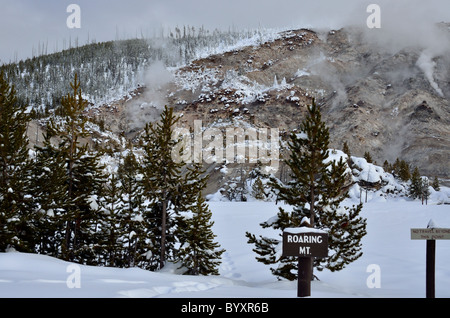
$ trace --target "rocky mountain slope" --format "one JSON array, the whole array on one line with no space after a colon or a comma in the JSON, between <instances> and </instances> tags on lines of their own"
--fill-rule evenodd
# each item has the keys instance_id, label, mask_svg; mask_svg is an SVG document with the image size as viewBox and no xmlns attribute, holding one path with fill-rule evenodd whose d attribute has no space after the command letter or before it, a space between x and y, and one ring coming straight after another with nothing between
<instances>
[{"instance_id":1,"label":"rocky mountain slope","mask_svg":"<svg viewBox=\"0 0 450 318\"><path fill-rule=\"evenodd\" d=\"M367 150L378 164L400 158L418 167L423 175L450 179L450 164L448 159L450 151L450 59L445 50L438 54L422 46L385 47L372 43L362 30L351 28L321 31L304 29L280 32L276 38L258 44L239 47L226 52L198 59L180 68L150 67L145 77L153 79L122 100L91 109L91 114L103 118L108 128L131 138L137 134L146 122L156 120L163 104L173 106L181 116L180 125L192 127L194 119L201 119L203 127L225 127L229 126L278 128L281 134L296 129L304 117L305 107L314 97L321 106L323 116L330 130L331 146L340 149L346 140L353 155L362 156ZM449 26L442 23L441 28L448 36ZM213 172L221 168L219 164L209 168Z\"/></svg>"},{"instance_id":2,"label":"rocky mountain slope","mask_svg":"<svg viewBox=\"0 0 450 318\"><path fill-rule=\"evenodd\" d=\"M298 30L282 32L277 39L255 46L248 46L194 61L185 67L173 70L173 79L160 88L160 93L164 93L168 105L175 106L178 112L183 114L182 122L186 125L192 125L192 119L201 119L204 125L245 123L257 127L279 128L282 132L297 128L304 115L305 107L314 97L321 106L324 118L329 126L333 148L341 148L346 140L353 155L362 156L367 150L380 165L385 159L392 163L398 157L418 167L423 175L450 178L450 101L450 58L444 54L433 56L427 53L426 48L406 47L394 52L371 44L360 30L348 28L328 31ZM132 101L140 103L142 111L147 112L152 109L144 92L141 98Z\"/></svg>"}]
</instances>

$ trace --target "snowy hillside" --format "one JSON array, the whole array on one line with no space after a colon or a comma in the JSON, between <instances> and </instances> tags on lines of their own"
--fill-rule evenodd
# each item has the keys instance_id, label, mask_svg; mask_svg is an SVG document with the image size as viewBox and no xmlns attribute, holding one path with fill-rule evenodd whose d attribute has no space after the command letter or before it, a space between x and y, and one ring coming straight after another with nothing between
<instances>
[{"instance_id":1,"label":"snowy hillside","mask_svg":"<svg viewBox=\"0 0 450 318\"><path fill-rule=\"evenodd\" d=\"M270 29L264 29L226 32L217 30L211 31L201 28L197 30L186 25L183 31L177 27L173 35L171 31L166 35L162 34L158 37L144 38L136 38L97 43L94 41L81 46L69 44L69 48L52 53L47 54L47 50L39 51L37 55L30 59L7 64L0 63L0 71L4 72L9 81L14 84L19 94L19 99L43 114L59 105L61 98L68 93L69 84L73 79L74 74L78 73L82 81L83 97L95 106L119 100L137 88L153 84L148 78L153 76L151 66L155 63L164 63L167 67L176 68L197 59L250 45L257 45L277 37L280 30Z\"/></svg>"},{"instance_id":2,"label":"snowy hillside","mask_svg":"<svg viewBox=\"0 0 450 318\"><path fill-rule=\"evenodd\" d=\"M67 282L72 282L74 270L72 264L46 256L11 252L0 254L0 297L70 297L97 298L126 297L139 298L143 297L176 298L296 298L296 282L278 281L270 272L268 267L256 261L250 245L246 243L245 231L263 233L259 223L273 216L278 209L273 202L209 202L215 224L213 228L219 242L226 251L222 258L219 276L189 276L176 274L176 267L167 266L162 272L151 272L136 268L127 269L80 266L79 288L69 288ZM438 205L431 199L427 205L401 198L381 202L375 196L364 205L362 216L367 218L367 235L363 240L363 256L342 271L333 273L328 271L315 273L321 281L312 281L312 298L370 298L374 297L393 298L425 297L425 241L410 240L410 228L426 227L431 218L439 227L450 227L450 205ZM448 266L450 259L450 241L436 241L436 298L450 298L450 273ZM373 272L371 264L379 266L380 288L369 288L367 282ZM443 188L442 193L450 194L450 188Z\"/></svg>"}]
</instances>

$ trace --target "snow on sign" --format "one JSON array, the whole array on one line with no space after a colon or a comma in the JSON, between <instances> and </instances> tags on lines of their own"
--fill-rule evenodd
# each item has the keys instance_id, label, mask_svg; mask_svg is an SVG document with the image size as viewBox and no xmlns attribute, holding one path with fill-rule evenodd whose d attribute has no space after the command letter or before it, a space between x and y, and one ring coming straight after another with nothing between
<instances>
[{"instance_id":1,"label":"snow on sign","mask_svg":"<svg viewBox=\"0 0 450 318\"><path fill-rule=\"evenodd\" d=\"M301 227L299 228L288 228L283 231L283 256L291 256L314 257L328 257L328 236L326 232L316 229L305 227Z\"/></svg>"},{"instance_id":2,"label":"snow on sign","mask_svg":"<svg viewBox=\"0 0 450 318\"><path fill-rule=\"evenodd\" d=\"M414 240L450 240L450 228L412 228L411 231L411 239Z\"/></svg>"}]
</instances>

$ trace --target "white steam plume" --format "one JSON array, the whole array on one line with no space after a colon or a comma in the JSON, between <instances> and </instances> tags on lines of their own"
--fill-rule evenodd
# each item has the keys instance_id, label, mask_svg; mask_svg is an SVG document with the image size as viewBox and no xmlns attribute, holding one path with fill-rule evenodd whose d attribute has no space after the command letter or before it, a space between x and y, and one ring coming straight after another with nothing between
<instances>
[{"instance_id":1,"label":"white steam plume","mask_svg":"<svg viewBox=\"0 0 450 318\"><path fill-rule=\"evenodd\" d=\"M433 76L436 65L436 64L433 60L433 56L428 50L424 50L418 59L416 63L416 64L424 73L430 84L437 93L442 97L444 96L442 91L439 87L437 83L435 81Z\"/></svg>"},{"instance_id":2,"label":"white steam plume","mask_svg":"<svg viewBox=\"0 0 450 318\"><path fill-rule=\"evenodd\" d=\"M144 94L138 98L135 102L128 106L127 111L128 123L129 129L139 129L144 127L149 122L157 121L161 113L167 103L166 90L165 85L173 81L173 76L161 61L159 61L150 65L141 77L145 87Z\"/></svg>"}]
</instances>

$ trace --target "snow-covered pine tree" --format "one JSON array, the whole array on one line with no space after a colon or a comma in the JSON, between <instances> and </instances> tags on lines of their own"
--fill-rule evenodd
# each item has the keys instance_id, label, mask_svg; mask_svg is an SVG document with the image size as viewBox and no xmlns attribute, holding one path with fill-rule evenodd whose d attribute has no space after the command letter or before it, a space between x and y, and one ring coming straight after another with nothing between
<instances>
[{"instance_id":1,"label":"snow-covered pine tree","mask_svg":"<svg viewBox=\"0 0 450 318\"><path fill-rule=\"evenodd\" d=\"M6 81L3 72L0 75L0 251L5 251L9 246L19 251L30 252L34 250L34 229L32 223L35 217L34 213L34 201L32 198L32 181L30 177L31 165L31 161L28 150L27 126L30 121L30 116L27 112L27 107L18 101L15 88Z\"/></svg>"},{"instance_id":2,"label":"snow-covered pine tree","mask_svg":"<svg viewBox=\"0 0 450 318\"><path fill-rule=\"evenodd\" d=\"M383 164L383 168L385 172L391 173L392 171L392 167L386 159Z\"/></svg>"},{"instance_id":3,"label":"snow-covered pine tree","mask_svg":"<svg viewBox=\"0 0 450 318\"><path fill-rule=\"evenodd\" d=\"M103 185L105 183L106 177L103 172L103 167L100 163L99 158L100 154L89 150L86 144L85 148L86 152L79 159L72 170L73 182L72 195L76 202L75 217L74 237L73 244L75 255L75 260L80 263L87 264L92 264L93 260L95 263L95 254L93 247L95 242L99 212L98 198L100 197Z\"/></svg>"},{"instance_id":4,"label":"snow-covered pine tree","mask_svg":"<svg viewBox=\"0 0 450 318\"><path fill-rule=\"evenodd\" d=\"M67 181L66 164L63 152L51 142L55 132L50 128L53 124L48 124L49 128L45 130L43 144L42 146L35 146L35 152L36 154L33 167L34 191L34 197L37 205L38 217L35 221L37 224L37 232L38 239L36 248L36 252L57 257L61 257L61 249L64 238L64 233L65 219L68 207L67 196ZM54 122L51 118L50 123Z\"/></svg>"},{"instance_id":5,"label":"snow-covered pine tree","mask_svg":"<svg viewBox=\"0 0 450 318\"><path fill-rule=\"evenodd\" d=\"M419 198L421 198L422 194L422 180L418 167L415 167L411 175L411 182L409 188L409 196L414 199Z\"/></svg>"},{"instance_id":6,"label":"snow-covered pine tree","mask_svg":"<svg viewBox=\"0 0 450 318\"><path fill-rule=\"evenodd\" d=\"M350 149L348 145L347 141L344 141L342 150L347 156L347 162L348 166L352 169L353 167L353 163Z\"/></svg>"},{"instance_id":7,"label":"snow-covered pine tree","mask_svg":"<svg viewBox=\"0 0 450 318\"><path fill-rule=\"evenodd\" d=\"M174 139L174 133L175 125L179 119L173 114L173 109L166 106L161 115L160 121L152 125L146 124L143 140L144 153L141 166L143 193L144 198L150 203L143 216L147 232L146 237L149 242L149 250L147 254L148 263L145 267L151 270L161 269L167 260L174 260L175 253L174 246L178 239L177 234L177 220L180 212L185 211L196 200L197 196L206 186L207 177L202 177L203 172L200 165L187 166L185 162L179 162L173 158L173 152L180 147L176 147L181 139Z\"/></svg>"},{"instance_id":8,"label":"snow-covered pine tree","mask_svg":"<svg viewBox=\"0 0 450 318\"><path fill-rule=\"evenodd\" d=\"M108 181L104 184L99 201L98 202L100 207L97 218L97 224L95 233L94 248L97 260L96 263L100 265L112 267L121 267L122 251L124 247L121 240L123 230L120 225L121 218L120 211L121 213L120 183L114 173L111 174Z\"/></svg>"},{"instance_id":9,"label":"snow-covered pine tree","mask_svg":"<svg viewBox=\"0 0 450 318\"><path fill-rule=\"evenodd\" d=\"M426 206L431 193L428 187L430 187L429 180L427 177L422 177L421 179L422 195L421 193L422 205L425 201Z\"/></svg>"},{"instance_id":10,"label":"snow-covered pine tree","mask_svg":"<svg viewBox=\"0 0 450 318\"><path fill-rule=\"evenodd\" d=\"M145 230L142 216L144 209L142 181L139 171L139 164L133 152L129 149L123 160L119 165L118 170L118 178L121 184L120 189L120 198L121 202L120 209L120 227L122 230L122 236L121 240L123 245L123 251L121 263L123 267L132 267L138 265L141 256L145 251Z\"/></svg>"},{"instance_id":11,"label":"snow-covered pine tree","mask_svg":"<svg viewBox=\"0 0 450 318\"><path fill-rule=\"evenodd\" d=\"M50 128L60 140L58 147L63 154L66 163L67 185L67 193L65 205L68 209L65 218L65 236L62 248L63 259L88 264L95 260L95 254L93 250L93 241L95 237L95 230L97 213L99 208L95 201L100 192L105 180L102 167L99 162L100 154L89 150L87 141L83 143L82 139L88 137L88 133L85 129L86 118L83 113L87 105L87 101L83 99L77 74L75 74L74 82L70 84L73 91L62 98L60 112L62 117L60 122L56 123Z\"/></svg>"},{"instance_id":12,"label":"snow-covered pine tree","mask_svg":"<svg viewBox=\"0 0 450 318\"><path fill-rule=\"evenodd\" d=\"M260 177L258 176L252 185L252 195L255 199L260 200L265 200L266 198L265 192L265 188L263 183Z\"/></svg>"},{"instance_id":13,"label":"snow-covered pine tree","mask_svg":"<svg viewBox=\"0 0 450 318\"><path fill-rule=\"evenodd\" d=\"M439 179L435 176L432 183L432 186L435 191L440 191L440 186Z\"/></svg>"},{"instance_id":14,"label":"snow-covered pine tree","mask_svg":"<svg viewBox=\"0 0 450 318\"><path fill-rule=\"evenodd\" d=\"M397 157L395 161L392 165L392 169L391 169L394 176L394 177L399 178L400 168L400 159L398 158Z\"/></svg>"},{"instance_id":15,"label":"snow-covered pine tree","mask_svg":"<svg viewBox=\"0 0 450 318\"><path fill-rule=\"evenodd\" d=\"M193 203L197 202L197 198L199 194L206 188L209 175L205 175L202 165L198 163L193 164L184 166L183 181L181 185L180 184L174 200L175 204L175 209L178 211L184 211L188 210Z\"/></svg>"},{"instance_id":16,"label":"snow-covered pine tree","mask_svg":"<svg viewBox=\"0 0 450 318\"><path fill-rule=\"evenodd\" d=\"M300 133L293 133L289 143L290 157L285 161L291 171L291 180L285 185L272 177L271 184L277 194L277 200L285 202L293 207L292 212L287 211L280 207L277 216L260 224L264 228L272 228L283 231L285 228L301 226L306 218L310 226L327 231L329 236L329 255L326 259L315 260L315 265L320 271L324 267L332 271L339 270L361 256L361 239L366 233L366 220L359 216L362 205L354 206L350 208L341 206L342 201L348 196L345 190L346 180L346 165L342 158L338 161L330 160L328 148L329 144L329 130L321 119L320 109L313 100L306 117L300 127ZM247 232L248 242L255 245L254 251L259 255L255 259L268 265L277 265L270 269L274 275L279 276L292 280L297 278L295 272L298 260L294 257L280 257L277 253L280 239L260 236L258 239L254 234Z\"/></svg>"},{"instance_id":17,"label":"snow-covered pine tree","mask_svg":"<svg viewBox=\"0 0 450 318\"><path fill-rule=\"evenodd\" d=\"M221 256L225 250L220 248L220 243L214 242L215 236L212 229L214 223L211 219L212 214L208 205L202 195L198 192L196 202L190 206L189 211L192 215L188 216L180 216L178 224L177 234L181 245L177 252L177 259L180 264L180 268L186 269L184 274L193 275L219 275L218 268L221 262Z\"/></svg>"},{"instance_id":18,"label":"snow-covered pine tree","mask_svg":"<svg viewBox=\"0 0 450 318\"><path fill-rule=\"evenodd\" d=\"M147 123L143 137L143 148L144 152L141 167L141 172L143 176L143 183L144 197L149 200L150 205L143 215L148 232L147 237L150 241L149 250L147 254L148 260L147 268L151 270L156 270L164 267L166 260L171 259L173 255L173 247L176 240L174 233L176 224L174 215L176 212L176 201L183 184L183 180L181 176L181 169L185 163L175 162L172 158L172 150L178 141L173 139L173 131L178 120L173 113L173 109L165 106L164 110L161 115L160 121L152 125Z\"/></svg>"},{"instance_id":19,"label":"snow-covered pine tree","mask_svg":"<svg viewBox=\"0 0 450 318\"><path fill-rule=\"evenodd\" d=\"M404 160L399 161L398 176L403 182L406 182L411 178L410 167L408 163Z\"/></svg>"},{"instance_id":20,"label":"snow-covered pine tree","mask_svg":"<svg viewBox=\"0 0 450 318\"><path fill-rule=\"evenodd\" d=\"M260 161L258 161L257 166L250 171L248 175L251 182L251 194L255 199L260 200L270 200L272 194L270 186L267 185L267 183L270 179L271 175L263 172L262 169L262 165ZM282 173L280 173L280 178L282 178Z\"/></svg>"}]
</instances>

